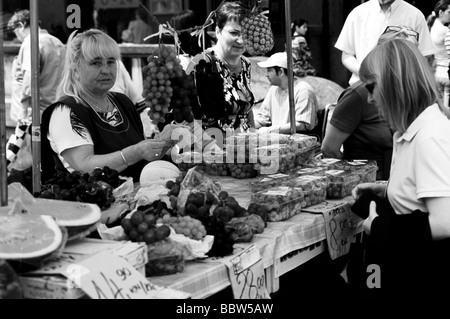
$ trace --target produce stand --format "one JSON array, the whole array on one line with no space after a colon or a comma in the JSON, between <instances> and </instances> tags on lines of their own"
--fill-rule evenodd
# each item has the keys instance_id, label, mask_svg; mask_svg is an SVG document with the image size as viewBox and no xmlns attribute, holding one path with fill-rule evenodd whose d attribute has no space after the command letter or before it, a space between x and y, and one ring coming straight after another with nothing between
<instances>
[{"instance_id":1,"label":"produce stand","mask_svg":"<svg viewBox=\"0 0 450 319\"><path fill-rule=\"evenodd\" d=\"M161 276L146 277L153 285L166 288L189 295L190 298L197 299L207 298L223 290L231 285L228 268L224 262L233 258L236 254L252 245L256 246L261 255L265 274L266 286L269 293L277 292L280 288L279 277L298 267L327 250L333 258L339 257L331 252L335 250L327 235L327 220L324 214L328 212L335 214L340 211L346 211L349 219L355 221L354 227L350 228L350 233L340 235L333 234L339 242L345 237L352 237L361 231L361 220L350 212L349 208L353 201L349 196L341 200L328 200L320 204L309 207L307 210L316 212L302 212L285 221L275 222L269 222L263 233L255 235L250 243L235 243L233 254L220 258L209 258L186 261L185 270L179 273ZM67 279L57 276L50 276L44 272L41 276L37 275L20 278L25 283L26 297L31 298L86 298L85 294L78 288L66 289ZM248 185L249 179L232 179L228 177L216 177L222 183L224 188L229 190L230 194L236 194L241 202L249 199L249 191ZM75 242L68 245L65 250L70 253L81 251L87 252L95 250L91 239L82 239ZM146 274L141 265L144 258L135 258L133 263L140 272ZM104 241L105 245L114 245L109 241ZM135 251L135 249L128 249L127 254L131 254L128 250ZM226 188L233 184L234 188ZM134 247L139 243L133 243ZM342 251L340 255L347 253Z\"/></svg>"},{"instance_id":2,"label":"produce stand","mask_svg":"<svg viewBox=\"0 0 450 319\"><path fill-rule=\"evenodd\" d=\"M202 258L186 261L183 271L163 276L150 276L146 278L151 290L159 292L152 295L155 299L176 298L189 298L198 299L210 297L233 284L232 277L232 269L229 264L244 258L243 253L257 251L253 254L259 259L254 264L261 264L263 273L263 287L269 293L276 293L280 288L280 277L322 253L328 251L332 260L348 253L350 244L361 230L362 220L357 220L350 210L352 199L347 197L339 200L328 200L294 213L289 219L275 222L268 222L263 232L255 234L250 242L233 244L233 253L223 257L214 257ZM25 298L53 298L72 299L87 298L87 294L92 297L81 284L75 285L67 275L67 268L62 270L56 265L52 265L45 269L41 268L31 273L20 273ZM32 45L33 85L33 124L32 128L33 156L33 191L39 191L41 184L39 172L40 158L40 137L39 84L37 70L38 35L37 30L37 1L33 0L29 2L33 13L32 20ZM97 261L106 271L115 270L115 263L101 265L101 257L105 256L105 249L91 250L87 249L94 244L90 239L81 238L64 247L63 256L69 256L74 265L91 265ZM251 178L239 179L228 177L213 178L244 208L249 206L252 193L250 189ZM123 55L133 58L132 74L133 80L140 89L143 84L141 59L152 53L156 45L120 45ZM132 271L146 277L145 265L149 259L129 257L136 251L130 250L124 255L108 254L107 258L121 258L112 260ZM291 38L287 31L290 116L294 118L294 113ZM101 222L106 222L109 216L117 216L125 206L114 206L102 212ZM92 253L81 256L73 257L73 244L78 245L78 251L88 250ZM286 29L290 30L290 2L286 0ZM3 199L7 183L2 176L2 205L7 205ZM2 104L0 116L3 137L4 108ZM140 255L147 257L147 246L143 243ZM295 121L291 121L291 132L295 133ZM345 229L336 230L335 225L339 222ZM141 186L134 184L135 192ZM110 297L106 294L99 297Z\"/></svg>"}]
</instances>

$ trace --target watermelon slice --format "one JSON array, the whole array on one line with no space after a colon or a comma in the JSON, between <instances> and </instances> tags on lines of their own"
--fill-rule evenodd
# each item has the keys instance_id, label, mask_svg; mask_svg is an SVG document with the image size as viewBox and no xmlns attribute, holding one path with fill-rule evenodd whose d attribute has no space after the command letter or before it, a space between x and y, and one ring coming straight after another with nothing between
<instances>
[{"instance_id":1,"label":"watermelon slice","mask_svg":"<svg viewBox=\"0 0 450 319\"><path fill-rule=\"evenodd\" d=\"M35 198L25 189L19 183L13 183L8 186L8 204L10 204L19 197L23 202L25 207L29 209L31 214L36 215L48 215L53 216L59 226L70 227L88 226L98 223L101 218L101 209L95 204L67 201L39 198Z\"/></svg>"},{"instance_id":2,"label":"watermelon slice","mask_svg":"<svg viewBox=\"0 0 450 319\"><path fill-rule=\"evenodd\" d=\"M0 207L0 259L30 259L45 256L53 252L59 248L63 240L63 234L60 228L56 222L51 216L45 215L36 215L28 213L19 199L11 206Z\"/></svg>"}]
</instances>

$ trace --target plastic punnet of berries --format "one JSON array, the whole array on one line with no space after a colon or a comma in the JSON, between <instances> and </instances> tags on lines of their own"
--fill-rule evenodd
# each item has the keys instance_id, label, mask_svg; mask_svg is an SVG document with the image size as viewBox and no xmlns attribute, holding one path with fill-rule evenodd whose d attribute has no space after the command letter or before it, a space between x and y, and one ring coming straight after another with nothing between
<instances>
[{"instance_id":1,"label":"plastic punnet of berries","mask_svg":"<svg viewBox=\"0 0 450 319\"><path fill-rule=\"evenodd\" d=\"M242 20L242 24L243 36L247 51L251 56L263 56L273 48L274 44L274 38L270 22L268 18L261 11L261 2L258 0L253 8L246 17Z\"/></svg>"}]
</instances>

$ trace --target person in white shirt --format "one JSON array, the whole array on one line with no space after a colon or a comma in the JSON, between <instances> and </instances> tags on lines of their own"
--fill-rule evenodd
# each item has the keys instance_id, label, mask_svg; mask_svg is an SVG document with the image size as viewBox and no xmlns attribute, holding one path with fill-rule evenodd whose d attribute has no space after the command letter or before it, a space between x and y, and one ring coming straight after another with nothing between
<instances>
[{"instance_id":1,"label":"person in white shirt","mask_svg":"<svg viewBox=\"0 0 450 319\"><path fill-rule=\"evenodd\" d=\"M409 27L419 33L419 49L424 56L428 56L433 55L436 51L432 42L426 21L422 12L412 5L403 0L370 0L354 8L347 17L337 41L335 47L342 52L342 63L352 74L349 83L350 85L354 83L359 79L358 74L361 62L376 45L381 34L385 31L388 26L404 26Z\"/></svg>"},{"instance_id":2,"label":"person in white shirt","mask_svg":"<svg viewBox=\"0 0 450 319\"><path fill-rule=\"evenodd\" d=\"M12 101L10 117L15 121L20 122L31 123L31 76L32 72L31 67L31 57L30 14L29 10L20 10L13 15L8 22L8 29L13 31L18 40L22 43L18 54L13 63L13 76ZM40 58L39 63L40 67L39 72L39 86L40 108L41 114L47 106L56 101L56 89L62 79L62 74L65 61L65 46L59 39L51 35L45 30L39 28L39 52Z\"/></svg>"},{"instance_id":3,"label":"person in white shirt","mask_svg":"<svg viewBox=\"0 0 450 319\"><path fill-rule=\"evenodd\" d=\"M450 216L449 212L450 200L450 154L450 110L442 105L432 70L426 60L417 49L416 45L405 39L392 39L376 46L362 62L359 74L369 93L369 100L376 105L394 132L393 141L393 155L389 181L385 183L365 183L357 185L351 192L356 201L369 190L384 199L393 209L393 213L384 212L380 202L366 202L370 213L363 223L363 228L370 238L366 256L373 256L369 262L380 266L383 284L379 290L381 296L396 302L400 300L410 301L419 298L421 302L436 300L441 296L441 287L447 287L450 282L448 253L450 242Z\"/></svg>"},{"instance_id":4,"label":"person in white shirt","mask_svg":"<svg viewBox=\"0 0 450 319\"><path fill-rule=\"evenodd\" d=\"M259 110L255 111L255 128L259 129L258 131L262 133L268 133L272 132L276 133L287 134L291 133L291 127L288 86L289 84L287 72L287 52L279 52L274 54L266 60L258 63L259 66L267 69L267 76L271 86L265 97ZM313 89L308 83L301 80L300 78L294 77L295 124L296 132L306 132L311 130L317 125L318 119L317 117L318 105L317 99Z\"/></svg>"},{"instance_id":5,"label":"person in white shirt","mask_svg":"<svg viewBox=\"0 0 450 319\"><path fill-rule=\"evenodd\" d=\"M435 77L438 84L439 92L441 93L445 107L449 105L450 91L450 84L448 72L450 59L445 47L445 40L446 34L449 30L448 26L447 26L450 21L450 0L439 0L436 4L432 13L428 16L427 21L429 27L432 40L436 50L434 57Z\"/></svg>"}]
</instances>

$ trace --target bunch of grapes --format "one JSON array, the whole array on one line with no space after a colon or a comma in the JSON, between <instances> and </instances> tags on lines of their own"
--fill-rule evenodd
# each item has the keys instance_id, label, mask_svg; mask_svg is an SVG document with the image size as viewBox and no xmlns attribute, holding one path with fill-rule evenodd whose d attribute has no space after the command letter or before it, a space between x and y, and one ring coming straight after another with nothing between
<instances>
[{"instance_id":1,"label":"bunch of grapes","mask_svg":"<svg viewBox=\"0 0 450 319\"><path fill-rule=\"evenodd\" d=\"M174 49L164 45L160 45L151 52L147 59L148 64L143 67L143 71L145 76L144 83L144 90L143 94L146 101L146 106L150 108L148 115L154 123L166 123L166 119L173 119L177 122L181 122L185 120L189 122L193 121L191 106L192 101L196 101L191 97L196 95L193 81L185 72L182 67ZM173 110L173 114L168 115Z\"/></svg>"},{"instance_id":2,"label":"bunch of grapes","mask_svg":"<svg viewBox=\"0 0 450 319\"><path fill-rule=\"evenodd\" d=\"M176 233L184 235L189 238L196 240L201 240L205 237L207 232L205 227L200 220L191 217L187 215L185 216L181 216L175 217L167 214L162 218L157 220L158 223L162 223L164 225L170 225L174 229Z\"/></svg>"},{"instance_id":3,"label":"bunch of grapes","mask_svg":"<svg viewBox=\"0 0 450 319\"><path fill-rule=\"evenodd\" d=\"M131 241L136 242L144 242L147 244L149 244L160 241L166 238L170 235L170 228L166 225L157 226L157 216L152 213L145 214L142 210L137 209L131 216L130 218L125 218L121 221L121 225L125 233ZM166 215L170 216L169 214Z\"/></svg>"},{"instance_id":4,"label":"bunch of grapes","mask_svg":"<svg viewBox=\"0 0 450 319\"><path fill-rule=\"evenodd\" d=\"M233 251L233 247L235 243L233 235L233 230L225 226L225 223L213 216L212 215L211 221L207 228L207 234L215 236L214 237L213 245L207 254L210 257L222 257L231 254Z\"/></svg>"},{"instance_id":5,"label":"bunch of grapes","mask_svg":"<svg viewBox=\"0 0 450 319\"><path fill-rule=\"evenodd\" d=\"M191 76L187 75L183 69L182 76L171 79L173 94L171 101L170 108L172 111L172 116L174 121L178 123L185 121L191 123L194 119L193 108L194 110L198 109L197 100L196 96L197 96L194 80Z\"/></svg>"},{"instance_id":6,"label":"bunch of grapes","mask_svg":"<svg viewBox=\"0 0 450 319\"><path fill-rule=\"evenodd\" d=\"M113 190L122 184L125 181L119 177L119 172L105 165L103 168L97 168L91 173L83 173L79 171L67 172L57 172L54 176L43 183L40 192L35 192L33 197L50 199L74 201L97 204L102 209L109 208L114 201Z\"/></svg>"},{"instance_id":7,"label":"bunch of grapes","mask_svg":"<svg viewBox=\"0 0 450 319\"><path fill-rule=\"evenodd\" d=\"M175 181L171 181L171 180L166 183L166 187L169 191L168 194L170 203L173 210L176 211L178 210L178 198L180 191L182 182L184 177L183 174L179 174L181 175L177 177Z\"/></svg>"},{"instance_id":8,"label":"bunch of grapes","mask_svg":"<svg viewBox=\"0 0 450 319\"><path fill-rule=\"evenodd\" d=\"M191 192L188 196L185 205L184 210L184 214L192 217L201 221L204 225L208 225L210 221L210 215L211 217L210 211L212 206L218 204L218 199L209 191L205 193L201 192Z\"/></svg>"}]
</instances>

